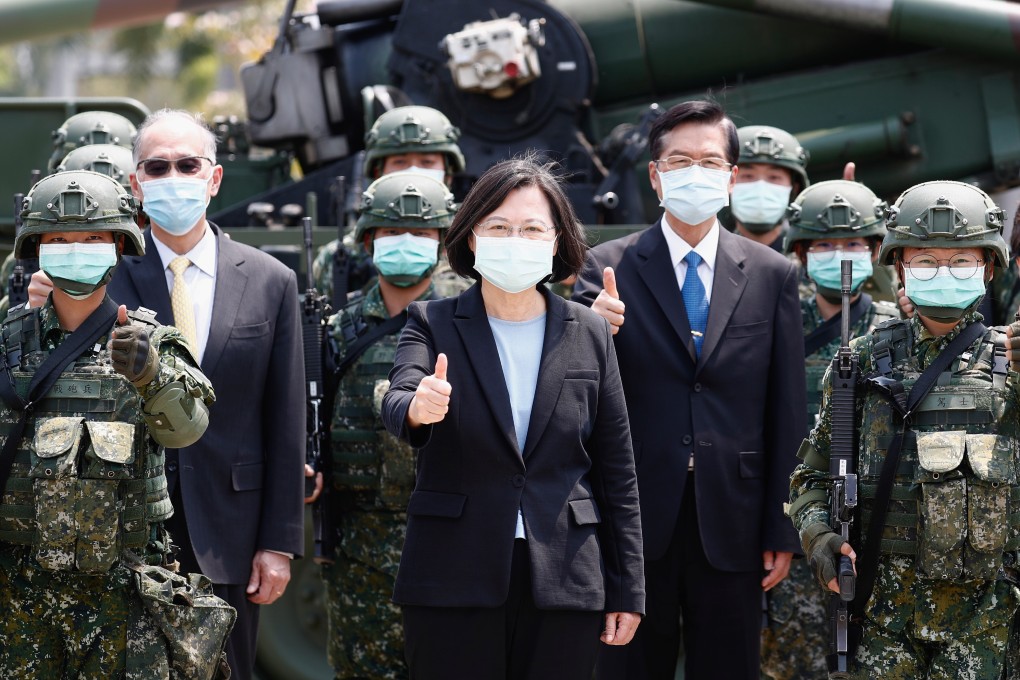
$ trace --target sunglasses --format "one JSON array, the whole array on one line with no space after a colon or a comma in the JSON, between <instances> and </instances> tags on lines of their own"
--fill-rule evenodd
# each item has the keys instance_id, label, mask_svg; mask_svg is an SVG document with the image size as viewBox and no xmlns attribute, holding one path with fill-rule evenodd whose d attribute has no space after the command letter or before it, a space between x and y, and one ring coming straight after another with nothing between
<instances>
[{"instance_id":1,"label":"sunglasses","mask_svg":"<svg viewBox=\"0 0 1020 680\"><path fill-rule=\"evenodd\" d=\"M141 168L148 177L160 177L169 173L171 166L181 175L195 175L202 171L204 166L203 161L207 161L211 166L213 162L210 158L201 156L187 156L173 160L162 158L151 158L142 160L137 164L136 169Z\"/></svg>"}]
</instances>

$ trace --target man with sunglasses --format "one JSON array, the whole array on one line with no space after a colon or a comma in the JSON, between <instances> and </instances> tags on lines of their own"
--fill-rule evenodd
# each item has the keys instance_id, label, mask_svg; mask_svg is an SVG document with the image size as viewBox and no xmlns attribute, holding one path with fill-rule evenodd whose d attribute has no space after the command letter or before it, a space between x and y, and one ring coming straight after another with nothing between
<instances>
[{"instance_id":1,"label":"man with sunglasses","mask_svg":"<svg viewBox=\"0 0 1020 680\"><path fill-rule=\"evenodd\" d=\"M1020 427L1017 362L1009 363L1009 339L1000 327L985 328L978 310L994 266L1005 266L1008 254L1002 236L1004 214L983 191L967 183L942 181L919 184L905 191L886 215L887 230L878 259L896 266L916 312L912 318L887 322L850 343L864 378L855 393L856 461L859 529L848 543L830 529L828 494L831 484L833 394L830 376L826 375L818 423L801 446L801 463L790 479L790 513L820 587L839 592L835 577L841 556L850 557L858 574L850 621L859 627L859 644L851 647L849 677L857 679L969 678L973 680L998 680L1003 674L1011 624L1020 603L1015 574L1020 537L1017 531L1017 456Z\"/></svg>"},{"instance_id":2,"label":"man with sunglasses","mask_svg":"<svg viewBox=\"0 0 1020 680\"><path fill-rule=\"evenodd\" d=\"M177 557L183 572L200 572L213 581L215 593L234 606L239 614L226 650L234 678L250 679L254 664L259 605L270 604L282 595L290 577L290 559L303 550L304 395L299 306L295 273L267 254L232 240L206 219L206 207L221 185L223 168L216 164L216 139L200 119L188 112L163 109L151 115L140 125L134 148L135 173L130 177L132 190L152 224L145 233L145 256L125 258L108 287L111 298L132 308L142 306L155 311L159 320L179 327L216 391L217 401L210 409L208 430L198 443L178 450L167 449L166 475L175 513L166 525L180 551ZM30 291L35 299L49 282L36 275Z\"/></svg>"}]
</instances>

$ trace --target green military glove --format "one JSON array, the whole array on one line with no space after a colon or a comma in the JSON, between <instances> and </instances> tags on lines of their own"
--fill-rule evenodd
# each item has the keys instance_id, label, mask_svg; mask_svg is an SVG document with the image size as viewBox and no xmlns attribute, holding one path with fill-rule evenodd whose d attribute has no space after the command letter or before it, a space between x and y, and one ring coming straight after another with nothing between
<instances>
[{"instance_id":1,"label":"green military glove","mask_svg":"<svg viewBox=\"0 0 1020 680\"><path fill-rule=\"evenodd\" d=\"M1016 320L1006 328L1006 333L1007 339L1006 343L1008 349L1007 353L1010 363L1010 370L1016 372L1020 372L1020 320Z\"/></svg>"},{"instance_id":2,"label":"green military glove","mask_svg":"<svg viewBox=\"0 0 1020 680\"><path fill-rule=\"evenodd\" d=\"M113 330L109 344L112 364L115 370L131 382L135 387L140 388L152 381L157 375L159 368L159 358L149 339L149 334L143 327L132 325L116 325Z\"/></svg>"},{"instance_id":3,"label":"green military glove","mask_svg":"<svg viewBox=\"0 0 1020 680\"><path fill-rule=\"evenodd\" d=\"M817 522L806 527L801 533L801 538L805 556L814 570L817 578L821 585L828 590L828 583L837 577L839 560L841 556L841 548L845 541L840 535L832 531L828 524Z\"/></svg>"}]
</instances>

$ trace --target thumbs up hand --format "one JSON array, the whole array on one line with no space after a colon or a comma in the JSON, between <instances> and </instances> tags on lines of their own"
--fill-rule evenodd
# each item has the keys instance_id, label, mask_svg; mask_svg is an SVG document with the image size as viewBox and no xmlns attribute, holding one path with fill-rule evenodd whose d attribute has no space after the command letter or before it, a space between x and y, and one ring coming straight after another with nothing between
<instances>
[{"instance_id":1,"label":"thumbs up hand","mask_svg":"<svg viewBox=\"0 0 1020 680\"><path fill-rule=\"evenodd\" d=\"M607 320L610 324L613 336L617 333L624 322L625 304L620 298L616 283L615 273L612 267L605 267L603 274L603 281L604 287L595 300L591 309Z\"/></svg>"},{"instance_id":2,"label":"thumbs up hand","mask_svg":"<svg viewBox=\"0 0 1020 680\"><path fill-rule=\"evenodd\" d=\"M143 387L155 378L159 369L159 357L151 343L146 328L129 323L125 304L118 307L116 324L113 329L107 346L113 368L138 388Z\"/></svg>"},{"instance_id":3,"label":"thumbs up hand","mask_svg":"<svg viewBox=\"0 0 1020 680\"><path fill-rule=\"evenodd\" d=\"M440 353L437 358L434 374L426 377L420 382L409 407L407 416L408 424L412 427L436 423L442 421L448 411L452 386L446 381L448 360L445 354Z\"/></svg>"}]
</instances>

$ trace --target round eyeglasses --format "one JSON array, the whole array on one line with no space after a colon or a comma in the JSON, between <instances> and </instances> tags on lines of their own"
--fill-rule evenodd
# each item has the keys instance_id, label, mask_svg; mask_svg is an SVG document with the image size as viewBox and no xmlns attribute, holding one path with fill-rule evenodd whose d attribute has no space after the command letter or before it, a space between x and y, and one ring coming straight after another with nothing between
<instances>
[{"instance_id":1,"label":"round eyeglasses","mask_svg":"<svg viewBox=\"0 0 1020 680\"><path fill-rule=\"evenodd\" d=\"M928 254L918 254L903 263L914 278L925 281L933 279L942 267L946 267L952 276L959 280L965 280L974 276L978 269L985 261L971 254L963 253L957 253L946 259L940 259Z\"/></svg>"}]
</instances>

